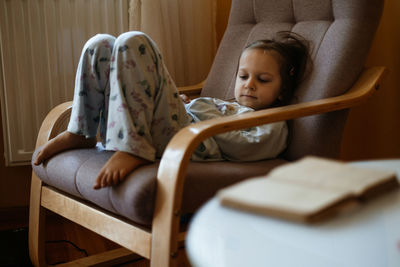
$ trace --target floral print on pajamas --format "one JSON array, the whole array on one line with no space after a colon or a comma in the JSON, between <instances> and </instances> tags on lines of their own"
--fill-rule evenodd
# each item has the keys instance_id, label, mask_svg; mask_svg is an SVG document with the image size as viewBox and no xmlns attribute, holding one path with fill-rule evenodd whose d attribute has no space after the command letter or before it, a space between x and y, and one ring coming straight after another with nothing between
<instances>
[{"instance_id":1,"label":"floral print on pajamas","mask_svg":"<svg viewBox=\"0 0 400 267\"><path fill-rule=\"evenodd\" d=\"M107 150L124 151L148 160L152 161L161 156L166 146L174 134L182 128L190 123L191 119L187 114L174 84L165 66L157 47L151 39L142 32L129 32L121 35L117 38L106 34L99 34L90 39L84 46L77 70L73 103L71 118L68 127L68 131L88 137L95 137L99 126L100 134L103 144Z\"/></svg>"}]
</instances>

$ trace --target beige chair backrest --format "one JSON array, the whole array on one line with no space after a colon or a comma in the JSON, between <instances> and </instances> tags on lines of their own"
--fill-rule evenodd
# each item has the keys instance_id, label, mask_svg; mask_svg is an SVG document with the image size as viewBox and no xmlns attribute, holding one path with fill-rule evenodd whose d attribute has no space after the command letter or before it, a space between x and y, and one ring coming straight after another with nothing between
<instances>
[{"instance_id":1,"label":"beige chair backrest","mask_svg":"<svg viewBox=\"0 0 400 267\"><path fill-rule=\"evenodd\" d=\"M236 70L240 53L247 44L255 40L272 38L277 31L292 31L299 34L309 41L311 46L310 52L313 62L313 71L296 92L292 102L302 102L339 95L348 90L356 80L361 72L383 9L383 0L269 0L233 0L229 22L201 96L210 96L225 99L232 99ZM290 122L290 136L288 149L283 156L290 161L310 154L328 157L337 157L339 152L341 138L347 115L347 111L340 111L321 115L297 119Z\"/></svg>"}]
</instances>

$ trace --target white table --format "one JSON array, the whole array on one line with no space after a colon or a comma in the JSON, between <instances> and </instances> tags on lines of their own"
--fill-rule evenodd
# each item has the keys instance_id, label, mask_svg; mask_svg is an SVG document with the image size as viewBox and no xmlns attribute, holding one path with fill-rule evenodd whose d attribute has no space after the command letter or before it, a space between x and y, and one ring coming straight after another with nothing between
<instances>
[{"instance_id":1,"label":"white table","mask_svg":"<svg viewBox=\"0 0 400 267\"><path fill-rule=\"evenodd\" d=\"M400 267L400 190L396 190L390 193L377 197L358 209L347 214L339 216L317 225L309 225L294 223L269 217L239 211L221 206L216 199L209 201L195 216L191 224L186 242L189 259L194 267L248 267L266 266L281 267L285 266L352 267ZM353 163L362 166L395 170L400 180L400 160L386 160Z\"/></svg>"}]
</instances>

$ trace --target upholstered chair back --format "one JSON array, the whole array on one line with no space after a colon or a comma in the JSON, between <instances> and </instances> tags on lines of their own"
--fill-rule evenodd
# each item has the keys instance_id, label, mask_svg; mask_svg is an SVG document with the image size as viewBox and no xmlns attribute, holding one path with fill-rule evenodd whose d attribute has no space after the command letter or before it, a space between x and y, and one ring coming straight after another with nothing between
<instances>
[{"instance_id":1,"label":"upholstered chair back","mask_svg":"<svg viewBox=\"0 0 400 267\"><path fill-rule=\"evenodd\" d=\"M312 60L312 71L296 91L292 103L304 102L312 100L340 95L349 89L356 80L361 72L379 21L383 6L384 0L233 0L229 22L201 96L210 96L225 99L232 99L234 95L235 74L241 52L248 43L256 40L273 38L277 31L292 31L301 35L310 43L310 53ZM289 160L293 160L309 154L330 157L337 157L339 152L341 138L347 115L347 111L340 111L327 114L308 117L294 120L289 123L290 130L289 145L283 157Z\"/></svg>"}]
</instances>

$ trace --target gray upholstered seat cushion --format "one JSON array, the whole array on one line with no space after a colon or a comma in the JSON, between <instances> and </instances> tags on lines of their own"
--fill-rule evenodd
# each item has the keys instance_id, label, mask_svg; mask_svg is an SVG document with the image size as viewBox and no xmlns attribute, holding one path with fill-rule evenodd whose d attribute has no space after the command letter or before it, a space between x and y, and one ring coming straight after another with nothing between
<instances>
[{"instance_id":1,"label":"gray upholstered seat cushion","mask_svg":"<svg viewBox=\"0 0 400 267\"><path fill-rule=\"evenodd\" d=\"M40 166L33 165L33 169L39 178L47 184L82 199L85 199L107 210L120 215L140 224L147 225L151 224L155 202L156 182L158 163L147 165L138 169L128 176L126 180L118 186L98 190L94 190L93 186L97 175L104 164L111 156L113 152L102 150L99 146L95 149L80 149L63 152L55 156ZM265 161L246 163L220 162L203 163L193 162L189 165L183 198L182 213L194 212L200 205L213 196L218 189L242 180L248 177L266 174L272 168L286 161L280 160L270 160ZM33 158L37 156L35 151Z\"/></svg>"}]
</instances>

